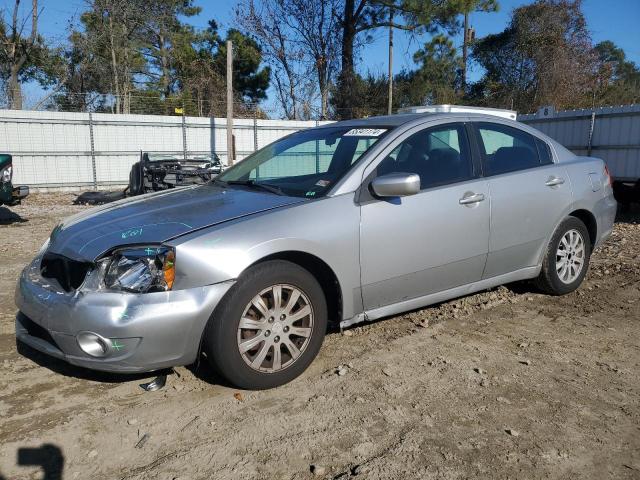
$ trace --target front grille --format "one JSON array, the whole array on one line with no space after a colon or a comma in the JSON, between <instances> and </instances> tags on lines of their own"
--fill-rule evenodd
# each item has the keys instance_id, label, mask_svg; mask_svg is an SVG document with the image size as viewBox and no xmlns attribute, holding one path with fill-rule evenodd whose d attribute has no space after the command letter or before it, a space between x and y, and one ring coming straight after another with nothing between
<instances>
[{"instance_id":1,"label":"front grille","mask_svg":"<svg viewBox=\"0 0 640 480\"><path fill-rule=\"evenodd\" d=\"M41 262L41 275L46 278L55 279L65 291L69 292L80 287L84 281L86 275L91 266L91 263L76 261L60 255L50 253L46 253Z\"/></svg>"},{"instance_id":2,"label":"front grille","mask_svg":"<svg viewBox=\"0 0 640 480\"><path fill-rule=\"evenodd\" d=\"M48 331L43 327L39 325L33 321L21 312L18 313L20 323L27 331L30 336L38 338L45 341L50 344L59 348L55 341Z\"/></svg>"}]
</instances>

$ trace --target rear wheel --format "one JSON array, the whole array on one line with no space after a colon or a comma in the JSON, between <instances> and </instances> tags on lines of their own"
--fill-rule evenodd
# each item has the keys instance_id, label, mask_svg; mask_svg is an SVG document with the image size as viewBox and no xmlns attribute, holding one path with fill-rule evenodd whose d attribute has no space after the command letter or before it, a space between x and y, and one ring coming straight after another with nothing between
<instances>
[{"instance_id":1,"label":"rear wheel","mask_svg":"<svg viewBox=\"0 0 640 480\"><path fill-rule=\"evenodd\" d=\"M554 295L562 295L572 292L580 286L587 272L591 253L591 245L588 230L582 221L575 217L567 217L556 230L547 248L540 275L536 280L536 285L546 293Z\"/></svg>"},{"instance_id":2,"label":"rear wheel","mask_svg":"<svg viewBox=\"0 0 640 480\"><path fill-rule=\"evenodd\" d=\"M303 372L316 356L323 342L327 324L327 311L326 302L322 289L310 272L291 262L277 260L260 263L243 274L221 302L206 328L203 346L208 358L216 370L231 383L238 387L248 389L263 389L275 387L291 381Z\"/></svg>"}]
</instances>

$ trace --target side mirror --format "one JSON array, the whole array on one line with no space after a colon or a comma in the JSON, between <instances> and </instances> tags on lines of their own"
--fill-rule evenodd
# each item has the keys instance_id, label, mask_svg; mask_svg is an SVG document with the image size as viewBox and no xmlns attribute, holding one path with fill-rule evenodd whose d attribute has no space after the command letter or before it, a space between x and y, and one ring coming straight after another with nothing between
<instances>
[{"instance_id":1,"label":"side mirror","mask_svg":"<svg viewBox=\"0 0 640 480\"><path fill-rule=\"evenodd\" d=\"M371 182L370 186L373 194L378 197L400 197L414 195L420 191L420 178L418 174L404 173L391 173L376 178Z\"/></svg>"}]
</instances>

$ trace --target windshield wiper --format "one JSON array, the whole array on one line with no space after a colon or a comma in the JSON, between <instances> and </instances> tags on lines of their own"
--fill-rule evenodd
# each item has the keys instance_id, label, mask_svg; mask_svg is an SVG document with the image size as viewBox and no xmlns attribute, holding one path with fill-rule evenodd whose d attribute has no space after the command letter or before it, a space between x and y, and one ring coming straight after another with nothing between
<instances>
[{"instance_id":1,"label":"windshield wiper","mask_svg":"<svg viewBox=\"0 0 640 480\"><path fill-rule=\"evenodd\" d=\"M256 182L255 180L243 180L245 181L237 180L232 180L224 182L228 185L239 185L246 186L251 188L264 190L278 195L285 195L281 188L274 185L269 184L260 182ZM219 181L221 184L222 182L220 179Z\"/></svg>"}]
</instances>

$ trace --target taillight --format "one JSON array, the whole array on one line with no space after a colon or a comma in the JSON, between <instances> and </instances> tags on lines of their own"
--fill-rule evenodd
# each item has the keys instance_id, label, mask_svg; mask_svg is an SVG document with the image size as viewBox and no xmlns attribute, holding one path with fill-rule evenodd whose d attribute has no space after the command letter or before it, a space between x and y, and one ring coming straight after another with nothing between
<instances>
[{"instance_id":1,"label":"taillight","mask_svg":"<svg viewBox=\"0 0 640 480\"><path fill-rule=\"evenodd\" d=\"M605 177L606 175L608 185L611 186L612 186L613 183L611 175L607 165L605 163L604 172Z\"/></svg>"}]
</instances>

